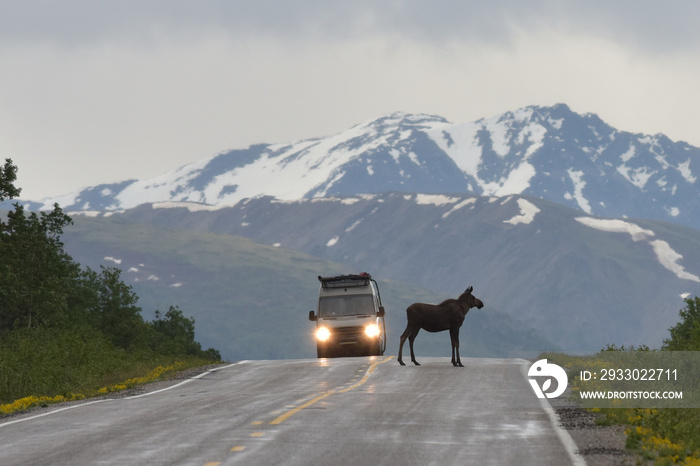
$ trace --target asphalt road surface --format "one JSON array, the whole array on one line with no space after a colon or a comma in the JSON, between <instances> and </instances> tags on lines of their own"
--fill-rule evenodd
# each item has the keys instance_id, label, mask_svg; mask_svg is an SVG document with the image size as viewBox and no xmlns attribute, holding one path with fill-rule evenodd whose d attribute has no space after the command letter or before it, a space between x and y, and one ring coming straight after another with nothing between
<instances>
[{"instance_id":1,"label":"asphalt road surface","mask_svg":"<svg viewBox=\"0 0 700 466\"><path fill-rule=\"evenodd\" d=\"M418 358L422 365L401 367L393 356L320 360L246 361L222 367L185 382L143 395L66 406L56 405L44 412L34 412L0 420L0 465L86 465L90 464L139 465L182 464L203 466L223 464L266 465L471 465L553 465L584 464L568 444L568 434L555 427L545 404L535 397L522 372L522 360L462 358L466 368L454 368L446 358Z\"/></svg>"}]
</instances>

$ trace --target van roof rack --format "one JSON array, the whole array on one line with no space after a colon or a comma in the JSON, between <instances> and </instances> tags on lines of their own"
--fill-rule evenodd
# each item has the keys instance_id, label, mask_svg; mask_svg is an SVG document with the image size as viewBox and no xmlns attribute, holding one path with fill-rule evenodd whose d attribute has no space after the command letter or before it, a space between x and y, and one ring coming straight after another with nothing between
<instances>
[{"instance_id":1,"label":"van roof rack","mask_svg":"<svg viewBox=\"0 0 700 466\"><path fill-rule=\"evenodd\" d=\"M352 287L367 286L372 278L370 274L364 272L360 274L354 274L326 277L318 276L318 280L320 281L323 288L343 288Z\"/></svg>"}]
</instances>

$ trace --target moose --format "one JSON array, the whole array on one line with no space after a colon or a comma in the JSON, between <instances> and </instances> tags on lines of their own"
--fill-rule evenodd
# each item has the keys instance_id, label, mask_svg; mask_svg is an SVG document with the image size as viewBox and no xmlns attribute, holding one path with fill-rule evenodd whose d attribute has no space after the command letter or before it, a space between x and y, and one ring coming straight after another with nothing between
<instances>
[{"instance_id":1,"label":"moose","mask_svg":"<svg viewBox=\"0 0 700 466\"><path fill-rule=\"evenodd\" d=\"M431 332L437 332L449 330L452 349L452 366L464 367L461 361L459 353L459 331L468 312L472 307L482 308L484 302L472 295L473 287L469 286L457 299L448 299L437 305L421 303L413 303L406 309L408 325L400 338L400 346L398 356L398 361L403 367L402 352L404 343L408 338L412 362L416 365L421 365L416 361L413 346L414 340L421 329Z\"/></svg>"}]
</instances>

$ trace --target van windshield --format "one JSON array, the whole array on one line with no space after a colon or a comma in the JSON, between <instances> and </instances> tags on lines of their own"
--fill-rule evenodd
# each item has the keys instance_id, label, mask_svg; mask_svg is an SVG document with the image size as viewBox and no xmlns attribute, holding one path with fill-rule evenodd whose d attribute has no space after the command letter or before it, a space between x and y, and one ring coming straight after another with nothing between
<instances>
[{"instance_id":1,"label":"van windshield","mask_svg":"<svg viewBox=\"0 0 700 466\"><path fill-rule=\"evenodd\" d=\"M319 304L319 316L327 318L360 315L374 315L375 311L374 308L372 295L353 295L351 296L344 296L322 297Z\"/></svg>"}]
</instances>

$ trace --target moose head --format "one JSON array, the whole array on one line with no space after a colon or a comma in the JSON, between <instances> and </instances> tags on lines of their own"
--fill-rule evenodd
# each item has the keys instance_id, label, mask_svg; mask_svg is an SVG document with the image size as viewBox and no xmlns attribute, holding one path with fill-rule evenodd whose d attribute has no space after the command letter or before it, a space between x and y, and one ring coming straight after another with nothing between
<instances>
[{"instance_id":1,"label":"moose head","mask_svg":"<svg viewBox=\"0 0 700 466\"><path fill-rule=\"evenodd\" d=\"M473 286L469 286L465 291L459 298L459 301L464 302L467 306L469 308L475 307L479 309L483 308L484 304L481 300L472 295L473 290Z\"/></svg>"}]
</instances>

